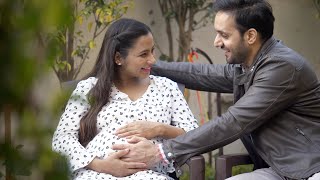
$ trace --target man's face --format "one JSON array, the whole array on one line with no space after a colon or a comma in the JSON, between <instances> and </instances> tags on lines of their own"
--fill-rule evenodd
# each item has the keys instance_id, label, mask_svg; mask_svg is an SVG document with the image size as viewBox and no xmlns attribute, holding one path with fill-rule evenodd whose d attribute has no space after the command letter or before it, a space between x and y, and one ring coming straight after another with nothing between
<instances>
[{"instance_id":1,"label":"man's face","mask_svg":"<svg viewBox=\"0 0 320 180\"><path fill-rule=\"evenodd\" d=\"M225 53L226 61L231 64L241 64L247 61L248 61L249 52L250 50L246 42L245 42L243 37L238 30L237 31L236 24L234 18L231 14L224 12L218 12L215 17L214 27L217 33L217 34L214 41L214 46L218 48L221 48Z\"/></svg>"}]
</instances>

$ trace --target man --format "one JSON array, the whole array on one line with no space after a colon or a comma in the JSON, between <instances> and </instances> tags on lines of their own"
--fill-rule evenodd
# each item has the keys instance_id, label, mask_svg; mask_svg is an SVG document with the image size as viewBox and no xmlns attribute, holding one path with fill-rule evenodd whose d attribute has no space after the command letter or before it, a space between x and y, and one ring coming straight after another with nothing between
<instances>
[{"instance_id":1,"label":"man","mask_svg":"<svg viewBox=\"0 0 320 180\"><path fill-rule=\"evenodd\" d=\"M223 50L228 64L224 65L193 64L187 63L172 63L158 62L153 70L159 75L168 77L177 82L184 83L187 88L213 92L234 93L235 103L222 116L210 121L202 126L179 137L169 140L158 146L154 145L139 137L132 138L129 142L137 144L121 145L115 145L113 149L130 149L125 161L139 161L153 163L159 161L174 161L177 166L181 166L192 156L217 149L241 137L249 153L258 160L260 156L271 168L264 168L229 178L233 180L264 179L320 179L320 84L314 72L305 59L273 37L274 18L270 4L263 0L216 0L214 6L216 13L214 25L217 34L214 41L214 45Z\"/></svg>"}]
</instances>

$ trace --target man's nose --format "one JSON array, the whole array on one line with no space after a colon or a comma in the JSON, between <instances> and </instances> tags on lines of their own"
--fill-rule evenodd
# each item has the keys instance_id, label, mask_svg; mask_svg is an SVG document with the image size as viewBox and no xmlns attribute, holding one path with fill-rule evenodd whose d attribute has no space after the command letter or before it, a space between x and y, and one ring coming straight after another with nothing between
<instances>
[{"instance_id":1,"label":"man's nose","mask_svg":"<svg viewBox=\"0 0 320 180\"><path fill-rule=\"evenodd\" d=\"M214 46L218 48L221 48L223 43L222 42L221 38L219 34L217 34L214 41Z\"/></svg>"}]
</instances>

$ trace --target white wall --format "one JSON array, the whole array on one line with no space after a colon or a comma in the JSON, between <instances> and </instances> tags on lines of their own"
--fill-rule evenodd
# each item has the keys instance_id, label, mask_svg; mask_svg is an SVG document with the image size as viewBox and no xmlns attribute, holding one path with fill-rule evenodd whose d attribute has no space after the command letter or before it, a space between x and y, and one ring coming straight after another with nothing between
<instances>
[{"instance_id":1,"label":"white wall","mask_svg":"<svg viewBox=\"0 0 320 180\"><path fill-rule=\"evenodd\" d=\"M273 0L274 10L276 18L275 29L275 35L284 41L284 43L304 56L314 65L318 73L318 77L320 77L319 71L320 65L320 56L319 52L320 48L320 19L315 17L317 12L312 1L313 0L280 0L282 1Z\"/></svg>"}]
</instances>

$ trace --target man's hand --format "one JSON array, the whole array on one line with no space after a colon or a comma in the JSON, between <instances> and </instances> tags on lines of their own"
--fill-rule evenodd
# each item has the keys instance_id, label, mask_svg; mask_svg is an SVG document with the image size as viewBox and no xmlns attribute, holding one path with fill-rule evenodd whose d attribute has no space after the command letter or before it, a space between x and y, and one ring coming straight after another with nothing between
<instances>
[{"instance_id":1,"label":"man's hand","mask_svg":"<svg viewBox=\"0 0 320 180\"><path fill-rule=\"evenodd\" d=\"M129 150L130 149L125 149L114 153L110 155L105 159L100 159L96 158L87 166L88 168L101 173L105 173L110 174L116 177L122 177L130 175L143 170L146 170L147 166L145 163L133 162L126 162L120 159L124 156L128 154Z\"/></svg>"},{"instance_id":2,"label":"man's hand","mask_svg":"<svg viewBox=\"0 0 320 180\"><path fill-rule=\"evenodd\" d=\"M132 144L116 144L112 146L112 149L117 150L121 150L130 149L130 152L121 158L123 160L127 162L139 162L146 163L148 167L152 167L155 164L161 160L161 155L159 152L157 145L156 145L144 138L135 136L128 140L128 142Z\"/></svg>"},{"instance_id":3,"label":"man's hand","mask_svg":"<svg viewBox=\"0 0 320 180\"><path fill-rule=\"evenodd\" d=\"M115 134L120 137L127 137L136 136L143 137L147 139L151 139L160 136L162 136L162 126L163 124L158 122L142 121L137 121L130 123L118 129Z\"/></svg>"}]
</instances>

